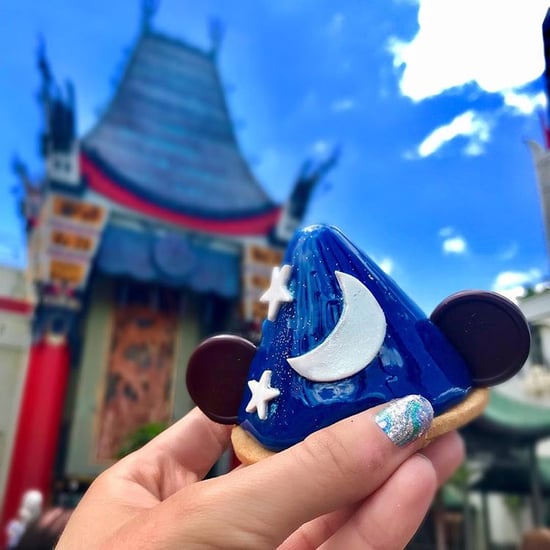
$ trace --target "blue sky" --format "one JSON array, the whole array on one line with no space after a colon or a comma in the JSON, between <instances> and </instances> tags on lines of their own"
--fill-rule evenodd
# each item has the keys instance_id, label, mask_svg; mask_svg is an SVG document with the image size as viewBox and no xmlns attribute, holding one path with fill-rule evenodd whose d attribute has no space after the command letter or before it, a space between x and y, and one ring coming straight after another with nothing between
<instances>
[{"instance_id":1,"label":"blue sky","mask_svg":"<svg viewBox=\"0 0 550 550\"><path fill-rule=\"evenodd\" d=\"M541 27L548 0L343 0L339 3L326 0L161 0L153 23L158 29L208 48L208 18L219 17L226 27L219 64L242 149L261 183L276 201L284 201L304 158L324 155L335 145L341 146L341 160L314 196L305 222L327 222L338 226L369 255L376 259L427 312L450 293L466 288L508 289L522 282L542 280L548 271L539 200L527 139L542 140L539 117L546 107L541 76L544 66ZM36 95L39 83L35 54L39 35L45 37L49 59L58 81L72 80L76 88L80 134L87 131L107 104L139 28L140 0L79 2L18 0L0 5L0 261L23 263L21 230L9 189L17 182L10 169L15 152L39 175L38 137L41 121Z\"/></svg>"}]
</instances>

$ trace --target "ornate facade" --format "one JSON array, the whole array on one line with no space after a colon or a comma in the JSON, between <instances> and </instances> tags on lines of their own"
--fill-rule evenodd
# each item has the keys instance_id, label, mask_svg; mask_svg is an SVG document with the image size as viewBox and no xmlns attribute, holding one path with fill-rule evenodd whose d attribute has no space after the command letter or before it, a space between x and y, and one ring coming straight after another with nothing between
<instances>
[{"instance_id":1,"label":"ornate facade","mask_svg":"<svg viewBox=\"0 0 550 550\"><path fill-rule=\"evenodd\" d=\"M28 276L37 292L33 321L33 340L4 499L3 522L13 516L24 490L37 488L60 501L67 480L75 487L86 484L116 458L127 437L144 424L166 424L192 408L183 380L187 358L202 337L224 329L254 335L265 312L257 300L268 281L271 267L279 263L283 247L301 220L316 184L335 161L335 156L320 164L305 163L285 204L274 204L255 177L240 151L225 96L218 67L219 33L213 33L212 47L206 51L153 29L151 8L145 3L143 23L121 79L109 104L90 131L78 136L74 87L59 88L43 49L39 54L44 131L41 139L45 173L42 182L30 182L22 162L15 166L26 190L24 208L29 244Z\"/></svg>"}]
</instances>

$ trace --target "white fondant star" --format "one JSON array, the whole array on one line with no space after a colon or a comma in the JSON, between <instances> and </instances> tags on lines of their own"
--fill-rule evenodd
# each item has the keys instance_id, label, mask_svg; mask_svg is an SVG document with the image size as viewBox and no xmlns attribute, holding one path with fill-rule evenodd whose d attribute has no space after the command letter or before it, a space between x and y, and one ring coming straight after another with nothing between
<instances>
[{"instance_id":1,"label":"white fondant star","mask_svg":"<svg viewBox=\"0 0 550 550\"><path fill-rule=\"evenodd\" d=\"M267 419L267 402L279 396L281 391L270 386L272 371L267 370L262 373L259 381L253 380L248 381L248 385L251 391L252 396L246 408L246 412L252 412L257 411L258 417L262 420Z\"/></svg>"},{"instance_id":2,"label":"white fondant star","mask_svg":"<svg viewBox=\"0 0 550 550\"><path fill-rule=\"evenodd\" d=\"M283 265L282 268L274 267L272 273L270 287L260 298L260 302L269 302L268 311L268 319L273 322L276 318L282 302L289 302L293 301L293 297L287 288L287 284L291 274L292 266L288 265Z\"/></svg>"}]
</instances>

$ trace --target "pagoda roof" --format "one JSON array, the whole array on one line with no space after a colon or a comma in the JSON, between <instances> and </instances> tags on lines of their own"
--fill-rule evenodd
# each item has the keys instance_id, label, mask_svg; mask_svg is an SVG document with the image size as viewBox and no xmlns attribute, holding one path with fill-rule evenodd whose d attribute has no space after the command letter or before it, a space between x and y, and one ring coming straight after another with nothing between
<instances>
[{"instance_id":1,"label":"pagoda roof","mask_svg":"<svg viewBox=\"0 0 550 550\"><path fill-rule=\"evenodd\" d=\"M486 422L491 424L497 432L499 430L505 431L515 432L520 436L537 438L550 436L550 407L545 407L532 404L512 398L494 389L490 394L490 399L489 404L482 417Z\"/></svg>"},{"instance_id":2,"label":"pagoda roof","mask_svg":"<svg viewBox=\"0 0 550 550\"><path fill-rule=\"evenodd\" d=\"M81 141L82 157L85 161L82 172L90 187L118 203L122 195L133 198L124 205L140 210L131 202L152 205L156 217L182 216L180 225L191 227L186 221L208 220L213 222L243 220L256 222L247 233L267 233L277 221L279 210L256 180L240 151L228 110L214 54L146 29L140 36L132 52L123 76L109 105L94 127Z\"/></svg>"},{"instance_id":3,"label":"pagoda roof","mask_svg":"<svg viewBox=\"0 0 550 550\"><path fill-rule=\"evenodd\" d=\"M530 445L542 439L550 437L550 407L541 406L512 398L500 391L492 388L488 406L481 416L463 430L466 436L470 436L483 446L500 444L507 445Z\"/></svg>"}]
</instances>

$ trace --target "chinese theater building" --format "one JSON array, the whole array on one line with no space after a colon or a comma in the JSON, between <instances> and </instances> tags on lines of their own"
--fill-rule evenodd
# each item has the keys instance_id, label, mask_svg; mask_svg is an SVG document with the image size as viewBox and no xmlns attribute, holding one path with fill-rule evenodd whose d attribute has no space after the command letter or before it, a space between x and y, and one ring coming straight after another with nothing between
<instances>
[{"instance_id":1,"label":"chinese theater building","mask_svg":"<svg viewBox=\"0 0 550 550\"><path fill-rule=\"evenodd\" d=\"M29 275L36 289L32 343L7 479L2 522L14 516L23 491L37 487L50 499L53 486L65 480L87 483L113 462L127 437L143 425L168 422L185 414L192 406L183 381L187 360L197 343L208 334L228 330L254 335L265 314L257 300L268 283L272 266L279 264L284 247L302 219L314 186L335 161L335 155L320 164L305 163L285 204L274 204L255 178L240 151L222 87L217 59L219 38L214 32L211 50L204 51L181 40L166 36L151 28L151 12L144 8L144 21L112 99L91 130L81 137L77 135L72 87L62 91L56 84L43 50L40 54L41 94L45 125L41 141L45 164L44 181L27 185L25 208L29 243Z\"/></svg>"}]
</instances>

